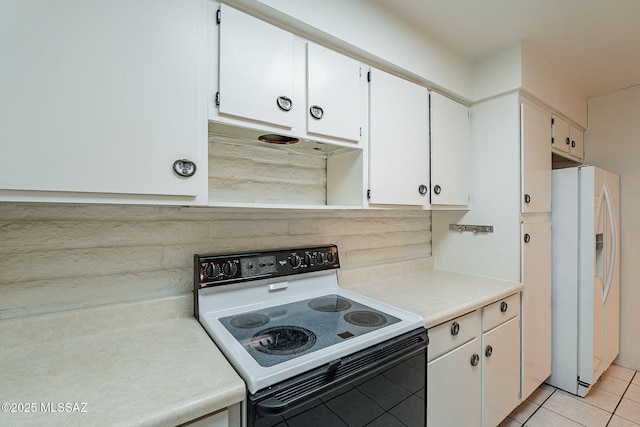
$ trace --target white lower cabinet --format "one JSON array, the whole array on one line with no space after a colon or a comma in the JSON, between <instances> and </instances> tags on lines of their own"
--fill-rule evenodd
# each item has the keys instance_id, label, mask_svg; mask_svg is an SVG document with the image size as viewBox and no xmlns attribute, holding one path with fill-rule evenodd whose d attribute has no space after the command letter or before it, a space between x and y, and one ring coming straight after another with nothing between
<instances>
[{"instance_id":1,"label":"white lower cabinet","mask_svg":"<svg viewBox=\"0 0 640 427\"><path fill-rule=\"evenodd\" d=\"M241 427L242 423L242 412L243 402L229 406L229 407L181 425L181 426L196 427Z\"/></svg>"},{"instance_id":2,"label":"white lower cabinet","mask_svg":"<svg viewBox=\"0 0 640 427\"><path fill-rule=\"evenodd\" d=\"M495 427L520 403L520 297L518 293L506 298L448 322L429 329L429 358L427 368L427 423L428 427L467 426Z\"/></svg>"},{"instance_id":3,"label":"white lower cabinet","mask_svg":"<svg viewBox=\"0 0 640 427\"><path fill-rule=\"evenodd\" d=\"M230 427L228 410L223 410L188 423L184 426L193 427Z\"/></svg>"},{"instance_id":4,"label":"white lower cabinet","mask_svg":"<svg viewBox=\"0 0 640 427\"><path fill-rule=\"evenodd\" d=\"M483 389L483 427L496 426L520 403L520 348L518 344L520 331L519 318L514 318L482 335L482 343L483 371L482 375Z\"/></svg>"},{"instance_id":5,"label":"white lower cabinet","mask_svg":"<svg viewBox=\"0 0 640 427\"><path fill-rule=\"evenodd\" d=\"M427 398L427 426L432 427L461 426L470 426L479 425L481 414L481 368L478 363L474 366L471 361L473 356L479 357L480 347L480 342L479 338L473 338L471 341L428 363L427 368L428 375Z\"/></svg>"}]
</instances>

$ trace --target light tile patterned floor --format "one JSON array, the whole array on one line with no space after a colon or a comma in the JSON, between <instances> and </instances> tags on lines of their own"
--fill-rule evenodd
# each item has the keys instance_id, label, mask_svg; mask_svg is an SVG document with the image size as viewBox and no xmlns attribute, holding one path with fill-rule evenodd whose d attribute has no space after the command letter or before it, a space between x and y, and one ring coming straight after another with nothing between
<instances>
[{"instance_id":1,"label":"light tile patterned floor","mask_svg":"<svg viewBox=\"0 0 640 427\"><path fill-rule=\"evenodd\" d=\"M640 427L640 372L633 371L616 365L611 365L598 383L593 387L585 398L578 397L546 384L540 387L502 422L499 427L577 427L581 426L594 427Z\"/></svg>"}]
</instances>

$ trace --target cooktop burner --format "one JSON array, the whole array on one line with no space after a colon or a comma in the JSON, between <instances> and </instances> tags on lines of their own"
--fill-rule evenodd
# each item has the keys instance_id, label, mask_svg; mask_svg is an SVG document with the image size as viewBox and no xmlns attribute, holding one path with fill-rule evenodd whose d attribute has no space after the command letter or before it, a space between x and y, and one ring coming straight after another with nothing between
<instances>
[{"instance_id":1,"label":"cooktop burner","mask_svg":"<svg viewBox=\"0 0 640 427\"><path fill-rule=\"evenodd\" d=\"M308 305L311 309L324 312L338 312L350 309L352 305L350 302L340 297L335 296L333 297L323 297L314 299L309 302Z\"/></svg>"},{"instance_id":2,"label":"cooktop burner","mask_svg":"<svg viewBox=\"0 0 640 427\"><path fill-rule=\"evenodd\" d=\"M253 311L219 318L218 320L224 327L242 346L260 366L269 367L320 349L344 342L354 337L363 335L399 322L398 318L358 302L333 294L329 294L314 298L297 301Z\"/></svg>"},{"instance_id":3,"label":"cooktop burner","mask_svg":"<svg viewBox=\"0 0 640 427\"><path fill-rule=\"evenodd\" d=\"M293 326L287 326L283 327L274 327L263 330L254 335L251 340L252 347L266 354L281 355L289 355L299 353L313 346L316 342L316 337L314 333L304 328Z\"/></svg>"},{"instance_id":4,"label":"cooktop burner","mask_svg":"<svg viewBox=\"0 0 640 427\"><path fill-rule=\"evenodd\" d=\"M370 311L352 311L344 315L344 318L348 323L359 326L371 327L380 326L385 324L387 320L384 316L378 313Z\"/></svg>"},{"instance_id":5,"label":"cooktop burner","mask_svg":"<svg viewBox=\"0 0 640 427\"><path fill-rule=\"evenodd\" d=\"M230 324L234 327L244 329L258 327L266 325L271 319L267 316L262 314L254 313L250 313L248 314L244 314L233 317L230 321Z\"/></svg>"}]
</instances>

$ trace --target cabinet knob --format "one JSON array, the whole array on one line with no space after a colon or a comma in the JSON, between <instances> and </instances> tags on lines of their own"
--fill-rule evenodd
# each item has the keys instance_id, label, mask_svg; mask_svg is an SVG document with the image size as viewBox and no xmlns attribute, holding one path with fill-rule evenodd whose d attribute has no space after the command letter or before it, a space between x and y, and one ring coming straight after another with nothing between
<instances>
[{"instance_id":1,"label":"cabinet knob","mask_svg":"<svg viewBox=\"0 0 640 427\"><path fill-rule=\"evenodd\" d=\"M492 355L493 349L491 345L487 345L486 349L485 350L485 355L486 357L490 357Z\"/></svg>"},{"instance_id":2,"label":"cabinet knob","mask_svg":"<svg viewBox=\"0 0 640 427\"><path fill-rule=\"evenodd\" d=\"M314 105L312 106L311 106L309 111L310 111L311 116L318 120L322 118L323 116L323 110L320 106Z\"/></svg>"},{"instance_id":3,"label":"cabinet knob","mask_svg":"<svg viewBox=\"0 0 640 427\"><path fill-rule=\"evenodd\" d=\"M420 195L424 195L426 194L428 190L427 186L422 184L422 185L419 186L418 190Z\"/></svg>"},{"instance_id":4,"label":"cabinet knob","mask_svg":"<svg viewBox=\"0 0 640 427\"><path fill-rule=\"evenodd\" d=\"M436 194L440 194L441 192L441 187L439 185L435 185L434 188L434 193Z\"/></svg>"},{"instance_id":5,"label":"cabinet knob","mask_svg":"<svg viewBox=\"0 0 640 427\"><path fill-rule=\"evenodd\" d=\"M194 175L196 171L196 164L189 160L185 159L181 159L175 161L173 165L173 169L176 174L183 177L189 177Z\"/></svg>"},{"instance_id":6,"label":"cabinet knob","mask_svg":"<svg viewBox=\"0 0 640 427\"><path fill-rule=\"evenodd\" d=\"M292 100L289 98L285 96L279 96L277 99L277 104L280 109L284 111L288 111L291 110L292 106Z\"/></svg>"},{"instance_id":7,"label":"cabinet knob","mask_svg":"<svg viewBox=\"0 0 640 427\"><path fill-rule=\"evenodd\" d=\"M453 322L451 326L451 331L450 329L451 335L453 335L454 336L458 334L460 330L460 326L458 322Z\"/></svg>"},{"instance_id":8,"label":"cabinet knob","mask_svg":"<svg viewBox=\"0 0 640 427\"><path fill-rule=\"evenodd\" d=\"M570 139L568 136L566 139L566 144L569 145L570 143Z\"/></svg>"},{"instance_id":9,"label":"cabinet knob","mask_svg":"<svg viewBox=\"0 0 640 427\"><path fill-rule=\"evenodd\" d=\"M504 313L508 310L508 305L506 301L502 301L500 305L500 310L503 314Z\"/></svg>"},{"instance_id":10,"label":"cabinet knob","mask_svg":"<svg viewBox=\"0 0 640 427\"><path fill-rule=\"evenodd\" d=\"M531 196L529 194L525 194L524 196L524 200L527 204L531 202Z\"/></svg>"},{"instance_id":11,"label":"cabinet knob","mask_svg":"<svg viewBox=\"0 0 640 427\"><path fill-rule=\"evenodd\" d=\"M531 236L527 233L525 233L524 237L524 241L525 243L529 243L531 239Z\"/></svg>"},{"instance_id":12,"label":"cabinet knob","mask_svg":"<svg viewBox=\"0 0 640 427\"><path fill-rule=\"evenodd\" d=\"M571 147L574 148L576 147L576 144L574 140L572 140L571 143Z\"/></svg>"},{"instance_id":13,"label":"cabinet knob","mask_svg":"<svg viewBox=\"0 0 640 427\"><path fill-rule=\"evenodd\" d=\"M474 353L471 357L470 364L475 367L476 366L479 364L480 358L478 354Z\"/></svg>"}]
</instances>

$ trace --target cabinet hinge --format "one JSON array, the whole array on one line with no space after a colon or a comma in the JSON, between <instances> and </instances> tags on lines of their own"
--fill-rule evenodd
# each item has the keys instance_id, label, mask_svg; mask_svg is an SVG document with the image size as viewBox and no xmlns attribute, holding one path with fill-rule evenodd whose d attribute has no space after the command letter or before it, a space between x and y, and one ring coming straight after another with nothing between
<instances>
[{"instance_id":1,"label":"cabinet hinge","mask_svg":"<svg viewBox=\"0 0 640 427\"><path fill-rule=\"evenodd\" d=\"M555 139L553 136L551 139L551 144L553 145L555 141Z\"/></svg>"},{"instance_id":2,"label":"cabinet hinge","mask_svg":"<svg viewBox=\"0 0 640 427\"><path fill-rule=\"evenodd\" d=\"M221 23L221 9L218 9L216 13L216 23L219 24Z\"/></svg>"},{"instance_id":3,"label":"cabinet hinge","mask_svg":"<svg viewBox=\"0 0 640 427\"><path fill-rule=\"evenodd\" d=\"M553 126L555 122L555 120L553 116L551 119L551 125Z\"/></svg>"},{"instance_id":4,"label":"cabinet hinge","mask_svg":"<svg viewBox=\"0 0 640 427\"><path fill-rule=\"evenodd\" d=\"M367 199L370 199L371 197L371 191L369 188L367 191Z\"/></svg>"},{"instance_id":5,"label":"cabinet hinge","mask_svg":"<svg viewBox=\"0 0 640 427\"><path fill-rule=\"evenodd\" d=\"M360 127L359 130L360 138L362 135L362 127Z\"/></svg>"},{"instance_id":6,"label":"cabinet hinge","mask_svg":"<svg viewBox=\"0 0 640 427\"><path fill-rule=\"evenodd\" d=\"M218 106L220 105L220 92L216 92L215 99L215 105Z\"/></svg>"},{"instance_id":7,"label":"cabinet hinge","mask_svg":"<svg viewBox=\"0 0 640 427\"><path fill-rule=\"evenodd\" d=\"M371 82L371 71L368 71L367 76L367 82Z\"/></svg>"}]
</instances>

